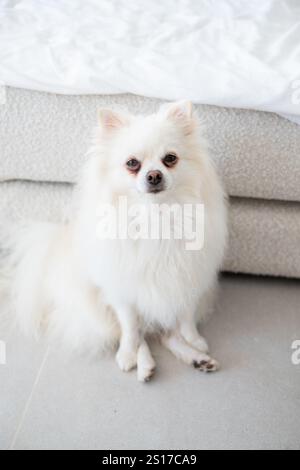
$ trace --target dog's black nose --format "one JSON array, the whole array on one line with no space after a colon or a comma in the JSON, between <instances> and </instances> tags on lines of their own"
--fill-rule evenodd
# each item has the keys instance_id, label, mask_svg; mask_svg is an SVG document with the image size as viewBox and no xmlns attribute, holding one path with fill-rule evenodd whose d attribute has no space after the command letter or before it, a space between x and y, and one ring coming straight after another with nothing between
<instances>
[{"instance_id":1,"label":"dog's black nose","mask_svg":"<svg viewBox=\"0 0 300 470\"><path fill-rule=\"evenodd\" d=\"M154 171L149 171L146 176L147 182L150 186L158 186L162 182L163 176L162 172L158 170L152 170Z\"/></svg>"}]
</instances>

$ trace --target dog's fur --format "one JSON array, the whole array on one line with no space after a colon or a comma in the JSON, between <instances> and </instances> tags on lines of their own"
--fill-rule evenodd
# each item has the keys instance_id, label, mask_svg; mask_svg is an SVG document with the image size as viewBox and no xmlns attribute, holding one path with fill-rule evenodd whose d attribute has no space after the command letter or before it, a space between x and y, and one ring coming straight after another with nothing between
<instances>
[{"instance_id":1,"label":"dog's fur","mask_svg":"<svg viewBox=\"0 0 300 470\"><path fill-rule=\"evenodd\" d=\"M7 268L14 268L11 286L11 295L18 321L26 332L37 334L46 330L49 336L60 336L75 349L93 351L103 350L118 344L117 361L122 370L129 370L137 366L139 381L148 380L156 367L144 335L150 332L159 332L163 342L177 357L201 370L209 371L217 369L217 363L207 355L207 345L196 329L196 322L205 315L204 300L213 290L224 251L226 239L226 211L223 190L209 157L198 118L189 102L180 102L163 106L157 113L149 116L136 116L104 109L100 111L99 120L89 160L83 172L78 186L76 211L70 221L61 225L46 223L24 225L10 240L11 250ZM116 204L120 195L127 196L129 204L142 203L146 207L150 202L171 204L202 203L205 207L204 247L198 251L187 251L182 240L134 240L130 239L102 240L96 237L97 209L100 203ZM160 170L164 179L164 190L157 193L147 193L146 176L149 170ZM142 162L139 173L129 172L125 162L132 156ZM178 163L171 169L163 165L162 157L170 152L178 156Z\"/></svg>"}]
</instances>

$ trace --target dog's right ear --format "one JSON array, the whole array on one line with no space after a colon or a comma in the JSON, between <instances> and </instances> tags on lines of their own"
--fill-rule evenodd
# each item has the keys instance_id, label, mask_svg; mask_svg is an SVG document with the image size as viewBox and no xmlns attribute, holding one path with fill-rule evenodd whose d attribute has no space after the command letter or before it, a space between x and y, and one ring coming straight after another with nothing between
<instances>
[{"instance_id":1,"label":"dog's right ear","mask_svg":"<svg viewBox=\"0 0 300 470\"><path fill-rule=\"evenodd\" d=\"M193 106L191 102L186 100L179 101L162 105L160 109L160 113L161 113L176 124L181 127L185 135L190 135L193 131L196 125L195 116L193 112Z\"/></svg>"},{"instance_id":2,"label":"dog's right ear","mask_svg":"<svg viewBox=\"0 0 300 470\"><path fill-rule=\"evenodd\" d=\"M106 131L114 131L119 129L125 126L128 126L130 121L129 116L122 112L118 111L111 110L109 109L103 108L99 110L98 115L99 120L101 128Z\"/></svg>"}]
</instances>

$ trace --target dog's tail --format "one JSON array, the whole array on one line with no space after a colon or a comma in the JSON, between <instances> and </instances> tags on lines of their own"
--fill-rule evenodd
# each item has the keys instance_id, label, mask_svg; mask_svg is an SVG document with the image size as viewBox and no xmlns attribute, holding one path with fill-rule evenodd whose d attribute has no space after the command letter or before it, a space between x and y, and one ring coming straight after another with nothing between
<instances>
[{"instance_id":1,"label":"dog's tail","mask_svg":"<svg viewBox=\"0 0 300 470\"><path fill-rule=\"evenodd\" d=\"M0 267L0 285L2 285L2 295L9 297L11 316L26 335L38 337L43 333L47 333L48 337L59 337L73 349L80 351L87 351L93 354L113 346L119 338L119 328L116 322L114 314L101 298L101 293L87 282L77 261L77 253L73 248L71 227L67 224L41 223L27 223L20 226L0 229L0 244L1 248Z\"/></svg>"},{"instance_id":2,"label":"dog's tail","mask_svg":"<svg viewBox=\"0 0 300 470\"><path fill-rule=\"evenodd\" d=\"M44 307L41 297L43 289L43 285L44 273L46 261L50 254L49 249L59 226L55 224L26 222L21 224L10 224L2 225L0 229L0 295L3 301L8 301L10 308L10 313L20 326L25 333L37 336L44 319Z\"/></svg>"}]
</instances>

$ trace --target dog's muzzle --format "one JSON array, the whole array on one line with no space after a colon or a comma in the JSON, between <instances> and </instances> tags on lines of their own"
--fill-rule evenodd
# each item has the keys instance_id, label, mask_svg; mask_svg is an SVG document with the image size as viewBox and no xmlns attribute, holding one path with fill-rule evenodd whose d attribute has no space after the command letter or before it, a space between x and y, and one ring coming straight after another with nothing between
<instances>
[{"instance_id":1,"label":"dog's muzzle","mask_svg":"<svg viewBox=\"0 0 300 470\"><path fill-rule=\"evenodd\" d=\"M150 192L155 193L164 190L164 185L165 187L164 181L164 177L161 171L159 170L151 170L153 171L149 171L146 175L146 178L147 192Z\"/></svg>"}]
</instances>

